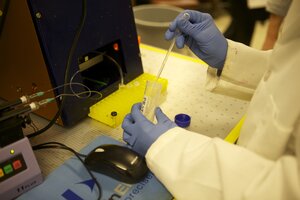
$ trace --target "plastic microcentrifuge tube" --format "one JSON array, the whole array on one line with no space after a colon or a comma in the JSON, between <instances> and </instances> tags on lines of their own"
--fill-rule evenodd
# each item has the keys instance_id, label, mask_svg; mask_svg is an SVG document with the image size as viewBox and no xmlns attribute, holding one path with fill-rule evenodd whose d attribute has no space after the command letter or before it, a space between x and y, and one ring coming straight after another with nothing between
<instances>
[{"instance_id":1,"label":"plastic microcentrifuge tube","mask_svg":"<svg viewBox=\"0 0 300 200\"><path fill-rule=\"evenodd\" d=\"M144 96L142 104L141 111L149 121L154 121L154 113L155 109L159 104L160 97L162 86L161 82L149 80L146 83L146 87L144 92Z\"/></svg>"},{"instance_id":2,"label":"plastic microcentrifuge tube","mask_svg":"<svg viewBox=\"0 0 300 200\"><path fill-rule=\"evenodd\" d=\"M116 127L117 122L117 118L116 120L118 113L116 111L112 111L111 114L112 123L112 127Z\"/></svg>"}]
</instances>

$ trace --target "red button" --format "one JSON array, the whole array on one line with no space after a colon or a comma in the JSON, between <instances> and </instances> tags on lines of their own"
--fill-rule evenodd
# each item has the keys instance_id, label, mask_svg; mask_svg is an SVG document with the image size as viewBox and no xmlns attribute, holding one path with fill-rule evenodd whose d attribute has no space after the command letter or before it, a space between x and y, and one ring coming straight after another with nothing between
<instances>
[{"instance_id":1,"label":"red button","mask_svg":"<svg viewBox=\"0 0 300 200\"><path fill-rule=\"evenodd\" d=\"M17 160L13 162L13 166L15 170L16 170L22 167L22 164L20 160Z\"/></svg>"}]
</instances>

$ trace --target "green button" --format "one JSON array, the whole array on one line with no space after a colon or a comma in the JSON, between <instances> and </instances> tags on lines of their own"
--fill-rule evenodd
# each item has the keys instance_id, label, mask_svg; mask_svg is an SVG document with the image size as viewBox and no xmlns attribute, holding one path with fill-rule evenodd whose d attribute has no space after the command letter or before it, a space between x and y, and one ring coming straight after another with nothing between
<instances>
[{"instance_id":1,"label":"green button","mask_svg":"<svg viewBox=\"0 0 300 200\"><path fill-rule=\"evenodd\" d=\"M3 167L4 171L5 174L9 174L9 173L13 172L13 168L12 168L11 164L9 164Z\"/></svg>"}]
</instances>

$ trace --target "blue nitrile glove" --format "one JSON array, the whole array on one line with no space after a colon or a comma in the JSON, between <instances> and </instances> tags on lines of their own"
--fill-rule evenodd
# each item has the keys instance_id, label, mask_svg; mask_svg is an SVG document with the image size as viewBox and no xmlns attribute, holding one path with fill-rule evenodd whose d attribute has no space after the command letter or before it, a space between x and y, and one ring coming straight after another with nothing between
<instances>
[{"instance_id":1,"label":"blue nitrile glove","mask_svg":"<svg viewBox=\"0 0 300 200\"><path fill-rule=\"evenodd\" d=\"M160 108L156 108L155 113L157 121L157 124L154 124L145 117L140 111L141 107L141 103L137 103L132 106L131 113L127 115L123 121L122 126L124 130L123 135L123 140L129 144L132 148L135 151L144 157L149 148L152 144L157 138L168 130L176 126L176 124L169 119L162 111Z\"/></svg>"},{"instance_id":2,"label":"blue nitrile glove","mask_svg":"<svg viewBox=\"0 0 300 200\"><path fill-rule=\"evenodd\" d=\"M176 39L176 46L179 48L183 48L185 43L200 59L206 62L210 66L218 69L222 69L224 64L227 52L228 45L227 41L223 35L216 26L211 15L206 13L202 13L197 11L186 10L177 16L174 21L170 24L169 28L165 34L165 39L170 40L178 35ZM189 20L184 19L183 14L186 13L190 14ZM178 29L180 31L175 31Z\"/></svg>"}]
</instances>

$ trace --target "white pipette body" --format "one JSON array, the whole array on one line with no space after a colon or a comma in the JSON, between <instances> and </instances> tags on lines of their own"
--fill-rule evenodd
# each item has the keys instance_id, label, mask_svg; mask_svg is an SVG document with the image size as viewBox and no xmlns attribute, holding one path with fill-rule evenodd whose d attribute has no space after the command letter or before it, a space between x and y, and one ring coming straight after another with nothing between
<instances>
[{"instance_id":1,"label":"white pipette body","mask_svg":"<svg viewBox=\"0 0 300 200\"><path fill-rule=\"evenodd\" d=\"M176 41L176 37L178 36L178 32L176 29L174 37L170 46L163 61L161 66L156 77L156 80L157 82L164 68L170 54L174 46ZM190 16L188 13L184 13L182 16L182 19L189 20Z\"/></svg>"},{"instance_id":2,"label":"white pipette body","mask_svg":"<svg viewBox=\"0 0 300 200\"><path fill-rule=\"evenodd\" d=\"M170 54L174 46L176 41L176 38L180 32L176 29L174 37L170 46L163 61L158 73L154 82L150 82L146 83L148 84L146 88L145 89L144 98L142 103L141 112L151 121L155 120L154 119L154 115L155 109L158 103L159 103L159 99L161 90L161 86L158 82L158 80L164 68ZM183 19L188 20L189 20L190 16L188 13L184 13L182 16Z\"/></svg>"}]
</instances>

